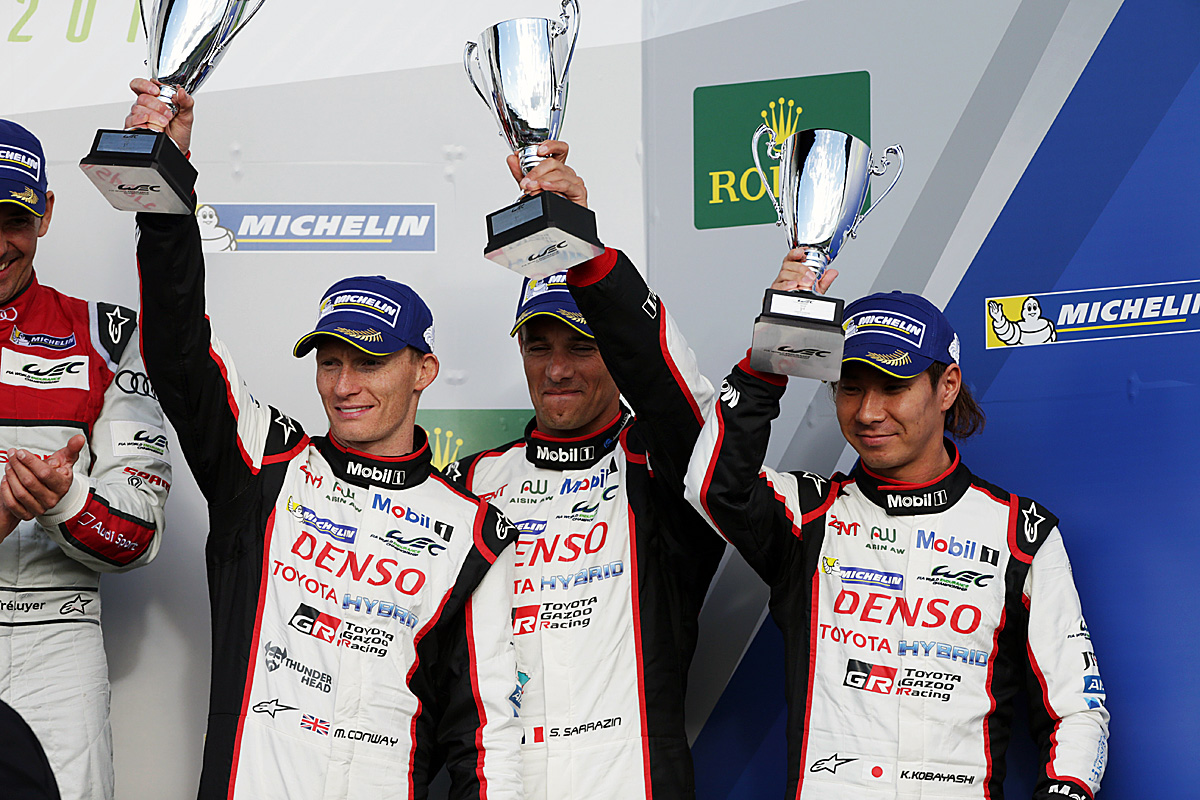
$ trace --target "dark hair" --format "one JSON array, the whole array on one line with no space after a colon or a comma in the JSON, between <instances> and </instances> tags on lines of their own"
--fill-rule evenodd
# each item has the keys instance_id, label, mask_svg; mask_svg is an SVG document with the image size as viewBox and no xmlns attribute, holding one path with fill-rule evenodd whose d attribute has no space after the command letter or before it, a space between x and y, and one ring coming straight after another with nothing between
<instances>
[{"instance_id":1,"label":"dark hair","mask_svg":"<svg viewBox=\"0 0 1200 800\"><path fill-rule=\"evenodd\" d=\"M964 440L982 431L986 422L985 413L976 401L965 382L960 382L959 392L950 409L946 412L944 426L945 433L958 440ZM949 365L941 362L934 362L923 374L927 375L931 385L935 390ZM839 382L835 381L829 383L830 394L835 400Z\"/></svg>"},{"instance_id":2,"label":"dark hair","mask_svg":"<svg viewBox=\"0 0 1200 800\"><path fill-rule=\"evenodd\" d=\"M964 380L960 385L958 394L950 409L946 413L944 428L946 433L955 439L964 440L982 431L986 422L985 413L974 398ZM928 376L932 387L936 388L949 365L939 362L933 362L925 372Z\"/></svg>"}]
</instances>

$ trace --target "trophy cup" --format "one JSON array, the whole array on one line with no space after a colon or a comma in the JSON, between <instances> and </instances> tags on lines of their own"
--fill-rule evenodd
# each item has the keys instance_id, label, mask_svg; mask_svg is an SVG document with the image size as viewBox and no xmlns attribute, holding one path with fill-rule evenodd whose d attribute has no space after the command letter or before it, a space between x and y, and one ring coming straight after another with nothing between
<instances>
[{"instance_id":1,"label":"trophy cup","mask_svg":"<svg viewBox=\"0 0 1200 800\"><path fill-rule=\"evenodd\" d=\"M203 84L222 57L231 40L253 16L266 0L140 0L141 17L148 44L150 76L162 84L159 97L173 113L178 111L172 101L178 86L191 93ZM81 168L116 209L181 214L195 211L191 196L198 173L165 133L146 129L98 130L90 153L80 161Z\"/></svg>"},{"instance_id":2,"label":"trophy cup","mask_svg":"<svg viewBox=\"0 0 1200 800\"><path fill-rule=\"evenodd\" d=\"M473 86L493 114L503 136L520 159L522 172L527 173L545 158L536 154L539 144L559 137L567 96L568 72L579 29L578 0L562 0L560 19L521 18L504 21L481 32L478 43L466 42L463 65ZM488 241L483 253L487 258L532 279L543 278L590 259L604 252L596 233L595 213L551 192L544 192L487 215Z\"/></svg>"},{"instance_id":3,"label":"trophy cup","mask_svg":"<svg viewBox=\"0 0 1200 800\"><path fill-rule=\"evenodd\" d=\"M814 272L814 287L847 238L855 238L857 227L893 188L903 169L903 150L898 144L888 147L877 165L870 165L870 146L850 134L828 129L800 130L777 144L774 130L764 124L757 129L751 142L755 165L778 214L777 225L785 226L790 248L806 248L804 265ZM842 322L844 301L807 291L766 290L762 314L755 321L750 363L754 370L827 380L839 379L844 341ZM860 215L872 175L883 175L891 163L887 155L896 155L899 164L892 182L866 212ZM778 199L771 190L771 183L759 160L759 141L764 133L770 133L766 154L780 162Z\"/></svg>"}]
</instances>

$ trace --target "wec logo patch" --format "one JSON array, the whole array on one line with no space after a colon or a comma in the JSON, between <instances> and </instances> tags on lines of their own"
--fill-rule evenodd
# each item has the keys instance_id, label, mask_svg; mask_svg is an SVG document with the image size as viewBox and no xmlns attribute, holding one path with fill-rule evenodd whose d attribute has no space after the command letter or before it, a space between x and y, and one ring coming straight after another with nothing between
<instances>
[{"instance_id":1,"label":"wec logo patch","mask_svg":"<svg viewBox=\"0 0 1200 800\"><path fill-rule=\"evenodd\" d=\"M51 359L8 349L4 349L0 359L0 383L17 386L25 386L42 389L66 388L89 389L88 356L75 356L58 359Z\"/></svg>"}]
</instances>

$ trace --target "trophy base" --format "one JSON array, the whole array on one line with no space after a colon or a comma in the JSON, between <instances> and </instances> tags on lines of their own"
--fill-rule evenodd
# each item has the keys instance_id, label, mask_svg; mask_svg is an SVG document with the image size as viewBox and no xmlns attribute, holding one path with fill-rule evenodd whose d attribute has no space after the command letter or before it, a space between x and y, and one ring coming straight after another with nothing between
<instances>
[{"instance_id":1,"label":"trophy base","mask_svg":"<svg viewBox=\"0 0 1200 800\"><path fill-rule=\"evenodd\" d=\"M801 291L780 291L768 289L764 299L763 313L756 319L750 356L750 366L759 371L835 382L840 376L844 342L842 323L844 301Z\"/></svg>"},{"instance_id":2,"label":"trophy base","mask_svg":"<svg viewBox=\"0 0 1200 800\"><path fill-rule=\"evenodd\" d=\"M539 195L524 198L512 205L488 215L487 222L489 239L484 250L485 257L528 278L540 279L585 262L602 254L604 249L597 236L595 213L555 193L543 192Z\"/></svg>"},{"instance_id":3,"label":"trophy base","mask_svg":"<svg viewBox=\"0 0 1200 800\"><path fill-rule=\"evenodd\" d=\"M80 161L80 167L111 204L117 210L177 214L195 213L195 203L192 197L197 172L166 134L156 131L137 129L133 130L98 130L90 153Z\"/></svg>"}]
</instances>

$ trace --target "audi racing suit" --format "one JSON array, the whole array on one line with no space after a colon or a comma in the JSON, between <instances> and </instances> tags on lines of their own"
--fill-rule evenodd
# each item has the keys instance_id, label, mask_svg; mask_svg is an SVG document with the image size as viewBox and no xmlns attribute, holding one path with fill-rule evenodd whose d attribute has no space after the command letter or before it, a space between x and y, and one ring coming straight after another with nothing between
<instances>
[{"instance_id":1,"label":"audi racing suit","mask_svg":"<svg viewBox=\"0 0 1200 800\"><path fill-rule=\"evenodd\" d=\"M522 439L450 464L446 474L501 507L519 529L512 605L517 656L526 797L535 799L588 797L594 800L693 798L693 769L684 726L685 684L697 637L697 620L708 587L726 546L682 499L682 475L700 428L700 405L712 392L707 382L696 387L693 401L678 393L655 392L654 378L680 374L675 361L690 363L693 357L629 260L610 249L605 255L571 271L572 293L595 335L612 376L636 408L666 400L659 413L674 420L673 428L650 429L624 408L602 431L582 439L556 439L538 432L532 420ZM625 342L645 334L663 346L648 356L632 351Z\"/></svg>"},{"instance_id":2,"label":"audi racing suit","mask_svg":"<svg viewBox=\"0 0 1200 800\"><path fill-rule=\"evenodd\" d=\"M719 402L711 406L687 476L687 495L771 587L770 609L784 636L788 727L788 798L1001 798L1015 693L1024 685L1031 696L1031 727L1042 752L1034 798L1093 797L1106 764L1108 720L1104 690L1056 517L1038 503L987 483L969 472L951 441L944 442L953 465L935 480L917 486L886 480L858 462L848 475L822 476L760 468L787 379L754 371L744 359L725 380Z\"/></svg>"},{"instance_id":3,"label":"audi racing suit","mask_svg":"<svg viewBox=\"0 0 1200 800\"><path fill-rule=\"evenodd\" d=\"M120 306L74 299L40 283L35 274L27 287L0 310L0 449L21 448L43 458L63 448L72 436L83 433L88 441L74 466L74 477L68 492L56 506L34 520L22 522L0 545L0 696L26 719L44 746L64 799L113 798L114 784L107 667L100 625L99 573L125 571L150 563L158 551L171 470L162 414L145 375L133 311Z\"/></svg>"},{"instance_id":4,"label":"audi racing suit","mask_svg":"<svg viewBox=\"0 0 1200 800\"><path fill-rule=\"evenodd\" d=\"M374 457L343 446L328 436L309 437L290 416L251 397L204 314L203 261L195 217L140 214L139 256L147 366L209 508L211 528L206 549L213 632L212 681L200 796L206 798L425 798L436 752L446 751L454 798L520 798L519 729L509 698L516 686L509 603L515 530L492 506L450 485L432 468L427 436L417 427L413 453L395 458Z\"/></svg>"}]
</instances>

